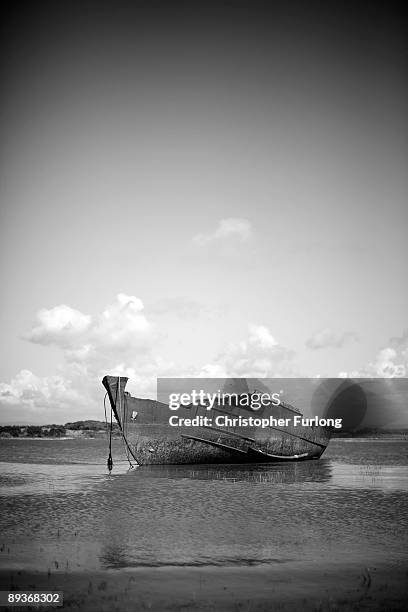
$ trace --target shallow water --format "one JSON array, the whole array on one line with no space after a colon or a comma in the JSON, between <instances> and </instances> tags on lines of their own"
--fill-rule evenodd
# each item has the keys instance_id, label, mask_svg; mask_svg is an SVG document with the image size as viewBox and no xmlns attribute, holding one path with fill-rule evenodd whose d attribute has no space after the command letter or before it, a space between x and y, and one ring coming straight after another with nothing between
<instances>
[{"instance_id":1,"label":"shallow water","mask_svg":"<svg viewBox=\"0 0 408 612\"><path fill-rule=\"evenodd\" d=\"M0 568L36 569L66 571L169 565L220 565L305 562L360 562L365 565L406 563L408 524L408 442L395 440L332 440L322 460L289 464L161 466L128 468L120 441L114 440L114 471L110 476L106 469L106 439L45 440L1 439L0 444Z\"/></svg>"}]
</instances>

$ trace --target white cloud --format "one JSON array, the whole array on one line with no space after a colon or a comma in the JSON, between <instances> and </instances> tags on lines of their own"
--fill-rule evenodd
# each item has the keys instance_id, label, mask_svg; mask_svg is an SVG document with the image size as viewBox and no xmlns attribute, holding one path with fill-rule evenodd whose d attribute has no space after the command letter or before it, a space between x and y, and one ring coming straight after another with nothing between
<instances>
[{"instance_id":1,"label":"white cloud","mask_svg":"<svg viewBox=\"0 0 408 612\"><path fill-rule=\"evenodd\" d=\"M273 347L277 346L277 342L271 334L269 330L264 326L259 325L249 324L249 337L248 344L256 346L258 345L264 349L270 349Z\"/></svg>"},{"instance_id":2,"label":"white cloud","mask_svg":"<svg viewBox=\"0 0 408 612\"><path fill-rule=\"evenodd\" d=\"M247 242L251 239L253 234L251 224L248 219L235 217L220 219L215 231L208 233L200 233L193 237L193 243L199 246L203 246L216 241L223 241L233 239L243 242Z\"/></svg>"},{"instance_id":3,"label":"white cloud","mask_svg":"<svg viewBox=\"0 0 408 612\"><path fill-rule=\"evenodd\" d=\"M62 422L84 418L101 418L101 378L107 373L118 374L129 377L129 391L138 396L155 397L157 376L255 377L290 377L299 375L294 358L294 352L279 344L267 326L252 323L248 325L248 332L245 338L228 346L224 352L208 364L195 363L183 366L160 357L159 333L146 315L141 299L121 293L100 314L88 315L66 305L40 310L27 340L42 345L54 345L62 351L62 359L55 376L41 377L24 368L9 383L0 383L0 399L3 420L10 422ZM374 360L361 370L340 374L351 377L371 377L406 376L408 372L408 330L401 337L393 338L378 353ZM333 336L324 335L315 341L316 347L333 340Z\"/></svg>"},{"instance_id":4,"label":"white cloud","mask_svg":"<svg viewBox=\"0 0 408 612\"><path fill-rule=\"evenodd\" d=\"M199 375L234 377L253 377L257 378L268 377L288 377L298 375L294 361L294 352L278 344L267 327L261 325L249 324L248 329L248 337L236 344L231 344L223 354L219 356L214 364L206 364Z\"/></svg>"},{"instance_id":5,"label":"white cloud","mask_svg":"<svg viewBox=\"0 0 408 612\"><path fill-rule=\"evenodd\" d=\"M143 312L143 304L141 300L135 297L120 293L112 304L108 305L100 315L93 317L84 314L66 305L60 305L50 309L41 309L37 314L37 323L26 337L30 342L46 345L54 345L66 350L76 359L86 358L95 348L126 349L139 350L145 346L151 332L151 326Z\"/></svg>"},{"instance_id":6,"label":"white cloud","mask_svg":"<svg viewBox=\"0 0 408 612\"><path fill-rule=\"evenodd\" d=\"M61 349L63 358L58 370L58 375L40 378L28 370L23 370L9 383L0 383L0 403L8 412L8 420L13 418L31 420L37 416L43 423L47 413L64 414L72 420L73 413L78 419L95 412L100 401L100 381L104 374L111 372L126 375L128 371L132 378L139 382L141 395L145 389L151 396L154 392L157 373L161 367L164 372L167 367L151 354L156 337L155 329L144 314L142 300L121 293L99 315L93 316L86 315L66 305L60 305L50 309L41 309L37 315L35 325L26 337L30 342L43 345L53 345Z\"/></svg>"},{"instance_id":7,"label":"white cloud","mask_svg":"<svg viewBox=\"0 0 408 612\"><path fill-rule=\"evenodd\" d=\"M311 337L306 340L306 346L312 350L316 350L326 348L341 348L348 343L357 341L357 335L353 332L349 332L337 333L329 328L325 328L314 333Z\"/></svg>"},{"instance_id":8,"label":"white cloud","mask_svg":"<svg viewBox=\"0 0 408 612\"><path fill-rule=\"evenodd\" d=\"M124 350L143 350L147 348L151 337L152 327L143 312L144 307L142 301L135 297L121 293L117 295L116 301L109 305L100 316L96 318L89 335L91 342L98 346L102 346Z\"/></svg>"},{"instance_id":9,"label":"white cloud","mask_svg":"<svg viewBox=\"0 0 408 612\"><path fill-rule=\"evenodd\" d=\"M81 404L82 396L72 387L71 382L64 377L59 375L48 377L39 377L28 370L21 370L9 384L5 383L0 383L0 401L8 407L19 407L23 405L31 411L38 409L57 408L61 406L68 407L73 404Z\"/></svg>"},{"instance_id":10,"label":"white cloud","mask_svg":"<svg viewBox=\"0 0 408 612\"><path fill-rule=\"evenodd\" d=\"M341 372L338 376L345 377L382 377L387 378L400 377L404 377L408 376L408 330L405 330L400 337L391 338L389 342L389 346L384 347L379 350L373 361L364 366L360 369L348 372Z\"/></svg>"},{"instance_id":11,"label":"white cloud","mask_svg":"<svg viewBox=\"0 0 408 612\"><path fill-rule=\"evenodd\" d=\"M197 376L203 378L225 378L228 376L223 365L219 364L205 364L198 373Z\"/></svg>"},{"instance_id":12,"label":"white cloud","mask_svg":"<svg viewBox=\"0 0 408 612\"><path fill-rule=\"evenodd\" d=\"M64 304L48 310L43 309L38 313L36 322L28 337L31 342L46 345L55 345L61 349L63 357L56 376L40 377L27 370L22 370L11 382L0 384L0 402L3 408L3 419L16 422L61 422L91 417L100 418L102 392L100 382L104 374L109 373L129 377L129 391L138 396L155 397L157 376L176 376L237 377L290 376L295 374L292 352L279 345L267 327L261 325L249 324L247 338L231 346L211 364L183 366L160 358L157 353L157 333L144 313L143 303L137 298L120 293L113 303L107 306L101 314L93 316L86 315Z\"/></svg>"},{"instance_id":13,"label":"white cloud","mask_svg":"<svg viewBox=\"0 0 408 612\"><path fill-rule=\"evenodd\" d=\"M91 317L69 306L63 304L50 309L41 309L37 314L37 324L31 331L26 338L33 342L46 345L49 344L54 344L66 346L72 343L75 343L77 338L84 334L89 329L91 322Z\"/></svg>"}]
</instances>

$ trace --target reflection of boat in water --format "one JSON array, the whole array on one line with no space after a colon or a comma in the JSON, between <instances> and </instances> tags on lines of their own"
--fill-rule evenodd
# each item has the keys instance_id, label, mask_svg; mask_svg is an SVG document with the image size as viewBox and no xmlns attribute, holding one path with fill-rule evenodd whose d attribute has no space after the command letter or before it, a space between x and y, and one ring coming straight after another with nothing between
<instances>
[{"instance_id":1,"label":"reflection of boat in water","mask_svg":"<svg viewBox=\"0 0 408 612\"><path fill-rule=\"evenodd\" d=\"M253 407L242 405L239 401L228 404L213 403L211 414L218 415L222 424L218 424L217 418L209 419L207 404L179 406L177 416L180 423L184 423L183 419L190 419L190 425L170 426L169 419L172 414L167 404L153 400L134 398L124 390L129 378L105 375L103 381L114 417L119 425L129 460L135 460L139 465L166 464L253 463L296 462L319 458L326 448L330 438L331 429L324 426L294 426L292 417L301 413L294 407L283 402L262 406L254 411ZM239 387L239 397L253 395L244 379L228 379ZM265 419L276 425L261 426L260 421ZM240 426L244 419L247 424Z\"/></svg>"},{"instance_id":2,"label":"reflection of boat in water","mask_svg":"<svg viewBox=\"0 0 408 612\"><path fill-rule=\"evenodd\" d=\"M201 465L151 465L143 467L143 470L130 470L140 479L195 480L262 483L281 484L287 484L313 482L328 482L332 475L332 466L329 460L322 459L321 461L283 463L233 464Z\"/></svg>"}]
</instances>

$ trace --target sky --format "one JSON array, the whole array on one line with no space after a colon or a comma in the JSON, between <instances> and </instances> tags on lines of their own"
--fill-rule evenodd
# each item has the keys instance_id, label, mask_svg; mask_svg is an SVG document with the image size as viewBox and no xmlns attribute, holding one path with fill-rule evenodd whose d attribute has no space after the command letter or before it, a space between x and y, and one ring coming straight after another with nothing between
<instances>
[{"instance_id":1,"label":"sky","mask_svg":"<svg viewBox=\"0 0 408 612\"><path fill-rule=\"evenodd\" d=\"M405 23L401 3L393 2L181 2L67 2L7 3L3 4L1 70L3 97L0 105L1 305L0 421L4 423L59 423L82 418L102 418L102 375L110 373L130 376L130 392L142 397L155 397L157 376L352 376L406 376L408 371L407 204L407 80Z\"/></svg>"}]
</instances>

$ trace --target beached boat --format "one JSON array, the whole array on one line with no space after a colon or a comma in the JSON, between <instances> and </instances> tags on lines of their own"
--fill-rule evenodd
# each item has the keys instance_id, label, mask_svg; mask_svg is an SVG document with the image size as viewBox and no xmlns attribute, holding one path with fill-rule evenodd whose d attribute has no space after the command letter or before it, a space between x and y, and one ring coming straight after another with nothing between
<instances>
[{"instance_id":1,"label":"beached boat","mask_svg":"<svg viewBox=\"0 0 408 612\"><path fill-rule=\"evenodd\" d=\"M167 404L155 400L135 398L125 391L128 377L106 376L102 380L111 408L111 422L115 419L119 426L129 461L140 465L163 464L298 462L319 458L327 447L332 429L324 426L292 426L292 417L300 414L299 410L285 403L263 407L254 414L251 408L234 405L228 406L216 404L210 409L214 418L209 418L208 405L180 406L175 417ZM268 419L271 424L263 428L259 424L260 419ZM173 422L180 423L173 426L168 422L173 415ZM241 385L245 387L245 379L240 379ZM248 416L256 416L251 422Z\"/></svg>"}]
</instances>

